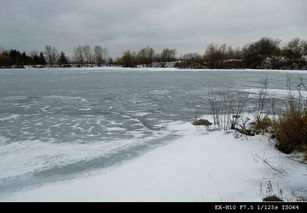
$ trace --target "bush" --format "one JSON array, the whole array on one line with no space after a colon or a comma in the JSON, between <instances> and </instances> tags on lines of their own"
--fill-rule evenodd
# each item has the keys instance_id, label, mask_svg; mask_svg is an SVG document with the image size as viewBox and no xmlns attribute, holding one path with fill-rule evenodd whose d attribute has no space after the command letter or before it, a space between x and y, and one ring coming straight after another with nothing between
<instances>
[{"instance_id":1,"label":"bush","mask_svg":"<svg viewBox=\"0 0 307 213\"><path fill-rule=\"evenodd\" d=\"M259 119L254 122L251 123L252 128L251 129L255 134L259 134L263 133L262 134L271 132L271 128L273 123L271 119L267 117L262 118L264 119Z\"/></svg>"},{"instance_id":2,"label":"bush","mask_svg":"<svg viewBox=\"0 0 307 213\"><path fill-rule=\"evenodd\" d=\"M3 66L7 66L11 65L11 61L12 61L10 57L6 55L2 54L0 54L0 67Z\"/></svg>"},{"instance_id":3,"label":"bush","mask_svg":"<svg viewBox=\"0 0 307 213\"><path fill-rule=\"evenodd\" d=\"M274 122L273 129L273 134L276 138L277 142L276 143L276 147L281 151L288 154L296 150L299 151L305 151L307 148L307 111L306 109L302 111L295 109L288 111L285 115L280 116L278 120Z\"/></svg>"}]
</instances>

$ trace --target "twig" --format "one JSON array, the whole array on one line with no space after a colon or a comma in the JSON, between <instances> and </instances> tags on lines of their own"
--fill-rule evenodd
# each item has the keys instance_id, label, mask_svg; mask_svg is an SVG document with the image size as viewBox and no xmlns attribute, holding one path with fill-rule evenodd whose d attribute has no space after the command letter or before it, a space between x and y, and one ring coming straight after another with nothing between
<instances>
[{"instance_id":1,"label":"twig","mask_svg":"<svg viewBox=\"0 0 307 213\"><path fill-rule=\"evenodd\" d=\"M279 173L282 174L286 173L287 175L287 172L283 170L283 171L277 169L272 166L264 159L263 158L263 162L269 166L270 168Z\"/></svg>"}]
</instances>

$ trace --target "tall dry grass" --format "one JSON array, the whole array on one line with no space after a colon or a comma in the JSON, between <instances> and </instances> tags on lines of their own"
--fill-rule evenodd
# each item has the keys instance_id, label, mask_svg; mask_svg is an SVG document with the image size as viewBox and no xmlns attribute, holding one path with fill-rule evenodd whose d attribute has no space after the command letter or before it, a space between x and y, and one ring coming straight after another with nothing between
<instances>
[{"instance_id":1,"label":"tall dry grass","mask_svg":"<svg viewBox=\"0 0 307 213\"><path fill-rule=\"evenodd\" d=\"M285 108L284 110L276 109L276 105L273 97L269 97L267 93L268 83L267 78L264 83L264 87L259 92L259 96L253 114L254 120L243 119L241 115L248 99L248 97L235 97L226 92L220 93L209 92L209 104L211 109L211 113L213 117L214 124L218 126L219 130L223 130L232 129L241 134L250 136L268 133L275 141L276 148L281 151L288 154L294 151L298 151L307 152L307 97L304 96L302 92L307 90L302 78L296 88L299 95L296 97L292 94L294 90L291 90L291 80L288 76L287 83L288 95L284 102ZM277 114L279 116L271 116Z\"/></svg>"},{"instance_id":2,"label":"tall dry grass","mask_svg":"<svg viewBox=\"0 0 307 213\"><path fill-rule=\"evenodd\" d=\"M292 109L279 117L273 124L273 131L272 135L276 138L276 147L281 151L288 154L296 150L299 151L307 151L307 110L301 111L296 109Z\"/></svg>"}]
</instances>

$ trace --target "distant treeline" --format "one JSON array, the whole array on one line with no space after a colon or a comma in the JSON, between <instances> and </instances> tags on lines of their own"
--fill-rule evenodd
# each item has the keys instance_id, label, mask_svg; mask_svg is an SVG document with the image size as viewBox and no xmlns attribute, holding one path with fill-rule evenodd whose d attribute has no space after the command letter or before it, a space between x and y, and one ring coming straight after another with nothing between
<instances>
[{"instance_id":1,"label":"distant treeline","mask_svg":"<svg viewBox=\"0 0 307 213\"><path fill-rule=\"evenodd\" d=\"M47 45L41 53L33 52L28 55L24 52L16 50L0 50L0 67L22 67L26 66L45 67L66 67L75 66L79 67L88 66L111 66L134 67L171 67L201 69L205 68L212 69L240 69L244 68L259 69L307 69L307 41L297 38L283 44L280 40L264 37L264 38L246 45L242 48L234 48L225 44L220 45L216 44L211 44L207 46L203 55L196 53L189 53L178 57L176 49L171 49L167 48L158 53L152 47L145 47L136 52L129 50L123 52L122 56L115 59L109 57L107 49L97 45L93 48L89 45L80 45L74 48L72 57L68 58L64 52L60 52L54 47Z\"/></svg>"}]
</instances>

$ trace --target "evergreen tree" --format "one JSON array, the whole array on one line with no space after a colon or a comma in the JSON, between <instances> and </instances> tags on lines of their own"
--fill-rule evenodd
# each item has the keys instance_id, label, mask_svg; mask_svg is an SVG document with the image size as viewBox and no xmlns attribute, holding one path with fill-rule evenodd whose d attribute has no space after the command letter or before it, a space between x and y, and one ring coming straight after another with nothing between
<instances>
[{"instance_id":1,"label":"evergreen tree","mask_svg":"<svg viewBox=\"0 0 307 213\"><path fill-rule=\"evenodd\" d=\"M10 51L8 55L11 59L12 60L12 64L15 65L21 65L22 57L21 58L21 53L19 51L15 50L10 50Z\"/></svg>"},{"instance_id":2,"label":"evergreen tree","mask_svg":"<svg viewBox=\"0 0 307 213\"><path fill-rule=\"evenodd\" d=\"M30 61L26 53L24 51L21 56L21 63L22 65L26 65L30 64Z\"/></svg>"},{"instance_id":3,"label":"evergreen tree","mask_svg":"<svg viewBox=\"0 0 307 213\"><path fill-rule=\"evenodd\" d=\"M40 52L39 59L39 64L42 65L46 65L46 61L44 56L42 52Z\"/></svg>"},{"instance_id":4,"label":"evergreen tree","mask_svg":"<svg viewBox=\"0 0 307 213\"><path fill-rule=\"evenodd\" d=\"M30 64L34 65L38 65L39 63L40 58L39 57L35 51L34 54L33 52L31 58L32 56L32 63Z\"/></svg>"},{"instance_id":5,"label":"evergreen tree","mask_svg":"<svg viewBox=\"0 0 307 213\"><path fill-rule=\"evenodd\" d=\"M59 65L67 65L68 63L68 61L66 57L64 52L61 52L58 62Z\"/></svg>"}]
</instances>

